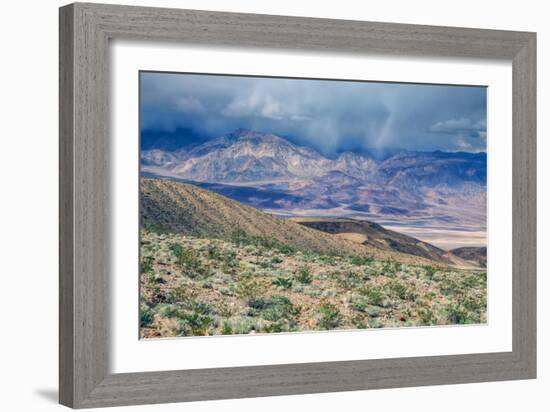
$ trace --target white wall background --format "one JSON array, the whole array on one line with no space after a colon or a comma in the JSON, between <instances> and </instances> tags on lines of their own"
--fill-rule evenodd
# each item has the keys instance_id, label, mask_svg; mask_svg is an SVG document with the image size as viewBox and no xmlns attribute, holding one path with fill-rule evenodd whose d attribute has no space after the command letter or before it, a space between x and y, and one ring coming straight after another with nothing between
<instances>
[{"instance_id":1,"label":"white wall background","mask_svg":"<svg viewBox=\"0 0 550 412\"><path fill-rule=\"evenodd\" d=\"M0 82L0 188L0 275L2 279L0 293L0 373L2 392L0 402L3 410L45 411L62 409L57 403L57 224L58 110L57 79L58 61L57 8L65 3L55 0L4 2L2 6L1 42L2 58ZM432 411L498 410L503 411L547 411L550 407L550 343L550 306L546 297L550 295L550 283L546 277L550 268L545 256L550 250L550 221L546 212L550 207L550 188L545 178L549 178L550 166L543 156L550 151L550 141L544 137L550 133L549 106L544 96L550 94L550 28L544 2L534 0L512 1L501 0L446 2L434 0L394 0L363 2L351 0L325 1L267 0L262 2L242 0L186 0L140 1L124 0L126 4L379 21L533 31L538 31L538 183L538 245L539 376L538 380L296 396L134 407L116 410L169 411L174 410L198 411L233 410L246 411L307 410L326 411L342 409Z\"/></svg>"}]
</instances>

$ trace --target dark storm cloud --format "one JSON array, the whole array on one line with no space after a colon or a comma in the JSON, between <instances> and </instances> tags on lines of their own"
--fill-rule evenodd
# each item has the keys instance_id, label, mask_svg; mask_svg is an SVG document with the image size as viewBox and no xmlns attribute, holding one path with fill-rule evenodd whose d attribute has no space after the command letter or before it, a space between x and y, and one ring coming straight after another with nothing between
<instances>
[{"instance_id":1,"label":"dark storm cloud","mask_svg":"<svg viewBox=\"0 0 550 412\"><path fill-rule=\"evenodd\" d=\"M486 88L472 87L308 80L155 73L141 73L141 127L143 131L173 134L174 139L186 139L177 130L188 130L191 134L205 138L216 137L241 127L286 136L297 142L313 147L327 155L344 150L399 148L413 150L484 151L486 147Z\"/></svg>"}]
</instances>

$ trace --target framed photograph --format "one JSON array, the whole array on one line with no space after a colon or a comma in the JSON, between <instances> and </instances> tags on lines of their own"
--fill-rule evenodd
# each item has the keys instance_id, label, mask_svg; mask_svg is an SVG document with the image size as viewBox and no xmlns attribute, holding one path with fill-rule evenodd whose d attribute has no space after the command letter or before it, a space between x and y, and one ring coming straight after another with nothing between
<instances>
[{"instance_id":1,"label":"framed photograph","mask_svg":"<svg viewBox=\"0 0 550 412\"><path fill-rule=\"evenodd\" d=\"M60 8L60 403L76 408L266 396L536 378L536 37L535 33L76 3Z\"/></svg>"}]
</instances>

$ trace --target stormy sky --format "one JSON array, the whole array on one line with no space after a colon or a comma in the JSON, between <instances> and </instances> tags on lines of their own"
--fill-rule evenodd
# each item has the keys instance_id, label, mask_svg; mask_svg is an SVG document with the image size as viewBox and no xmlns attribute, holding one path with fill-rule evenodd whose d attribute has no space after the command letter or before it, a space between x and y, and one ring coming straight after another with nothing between
<instances>
[{"instance_id":1,"label":"stormy sky","mask_svg":"<svg viewBox=\"0 0 550 412\"><path fill-rule=\"evenodd\" d=\"M161 73L141 72L140 77L140 117L143 148L166 145L174 148L220 136L241 127L284 136L296 143L312 147L326 155L332 155L347 150L385 150L402 149L422 151L440 150L477 152L486 150L486 88L481 87L291 79Z\"/></svg>"}]
</instances>

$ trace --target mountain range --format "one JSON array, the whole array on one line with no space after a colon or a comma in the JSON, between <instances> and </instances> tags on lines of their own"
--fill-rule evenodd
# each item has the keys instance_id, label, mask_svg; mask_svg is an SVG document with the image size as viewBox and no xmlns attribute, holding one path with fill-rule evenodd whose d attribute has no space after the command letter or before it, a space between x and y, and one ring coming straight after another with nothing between
<instances>
[{"instance_id":1,"label":"mountain range","mask_svg":"<svg viewBox=\"0 0 550 412\"><path fill-rule=\"evenodd\" d=\"M312 148L295 144L280 136L244 129L238 129L233 132L204 142L174 149L150 148L141 152L141 173L145 176L168 178L197 185L259 209L286 216L315 216L361 218L395 226L410 225L431 229L473 231L484 232L486 225L486 153L448 152L423 152L401 151L381 160L353 152L344 152L333 158L327 157Z\"/></svg>"}]
</instances>

